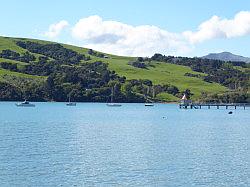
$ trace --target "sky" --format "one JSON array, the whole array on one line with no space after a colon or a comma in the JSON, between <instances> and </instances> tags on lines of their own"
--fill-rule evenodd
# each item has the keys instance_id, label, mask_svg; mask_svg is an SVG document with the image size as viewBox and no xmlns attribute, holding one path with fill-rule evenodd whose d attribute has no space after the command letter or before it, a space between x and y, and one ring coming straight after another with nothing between
<instances>
[{"instance_id":1,"label":"sky","mask_svg":"<svg viewBox=\"0 0 250 187\"><path fill-rule=\"evenodd\" d=\"M209 53L226 51L245 56L250 56L250 0L211 0L207 1L195 0L104 0L44 0L40 1L30 0L10 0L1 2L0 21L0 36L33 38L54 41L90 48L104 52L129 56L151 56L155 53L161 53L166 55L185 56L203 56Z\"/></svg>"}]
</instances>

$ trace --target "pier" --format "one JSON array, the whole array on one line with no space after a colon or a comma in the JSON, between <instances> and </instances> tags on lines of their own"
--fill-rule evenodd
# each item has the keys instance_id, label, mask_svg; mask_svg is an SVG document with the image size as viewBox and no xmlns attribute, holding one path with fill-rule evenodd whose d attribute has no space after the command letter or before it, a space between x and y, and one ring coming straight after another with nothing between
<instances>
[{"instance_id":1,"label":"pier","mask_svg":"<svg viewBox=\"0 0 250 187\"><path fill-rule=\"evenodd\" d=\"M248 107L250 107L250 103L197 103L193 102L186 97L186 95L185 93L180 101L179 108L182 109L199 109L206 108L210 109L211 108L215 108L219 109L221 108L228 109L232 109L243 108L244 110Z\"/></svg>"},{"instance_id":2,"label":"pier","mask_svg":"<svg viewBox=\"0 0 250 187\"><path fill-rule=\"evenodd\" d=\"M250 107L250 103L198 103L186 102L182 102L179 104L179 108L184 109L196 109L209 108L207 109L214 108L218 109L222 108L227 109L232 109L243 108L244 110L248 107Z\"/></svg>"}]
</instances>

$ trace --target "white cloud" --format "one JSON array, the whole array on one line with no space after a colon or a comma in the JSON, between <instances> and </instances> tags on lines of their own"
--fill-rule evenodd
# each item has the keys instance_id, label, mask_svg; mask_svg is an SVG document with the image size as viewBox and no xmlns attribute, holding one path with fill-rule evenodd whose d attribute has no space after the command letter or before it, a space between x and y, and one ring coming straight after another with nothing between
<instances>
[{"instance_id":1,"label":"white cloud","mask_svg":"<svg viewBox=\"0 0 250 187\"><path fill-rule=\"evenodd\" d=\"M238 37L250 34L250 12L246 11L242 11L238 13L237 13L233 19L223 19L217 16L215 16L199 25L198 29L199 30L195 32L189 31L184 32L183 34L191 44L199 43L204 41L213 39L218 38L229 38Z\"/></svg>"},{"instance_id":2,"label":"white cloud","mask_svg":"<svg viewBox=\"0 0 250 187\"><path fill-rule=\"evenodd\" d=\"M143 56L149 56L155 53L174 54L182 54L186 52L190 49L189 45L181 34L170 33L155 26L144 25L136 27L119 22L115 21L103 21L101 17L97 16L91 16L79 20L72 29L72 35L75 39L85 41L86 45L84 46L105 52L112 53L120 55Z\"/></svg>"},{"instance_id":3,"label":"white cloud","mask_svg":"<svg viewBox=\"0 0 250 187\"><path fill-rule=\"evenodd\" d=\"M168 55L188 55L195 48L197 44L210 40L218 38L230 38L244 36L250 34L250 11L241 11L234 16L234 18L230 19L221 18L217 16L213 16L199 25L196 31L187 31L179 33L172 33L155 26L145 25L134 26L115 21L108 21L104 20L98 15L88 17L80 19L71 29L71 36L76 40L72 40L71 43L76 43L82 46L94 49L100 51L119 55L138 56L150 56L156 53L160 53ZM58 23L50 25L49 30L44 35L50 38L54 38L60 34L63 29L69 25L67 21L63 20Z\"/></svg>"},{"instance_id":4,"label":"white cloud","mask_svg":"<svg viewBox=\"0 0 250 187\"><path fill-rule=\"evenodd\" d=\"M57 23L53 24L52 23L49 27L49 30L48 31L44 33L44 37L45 36L49 38L54 38L58 36L64 28L68 26L69 25L67 21L63 20Z\"/></svg>"}]
</instances>

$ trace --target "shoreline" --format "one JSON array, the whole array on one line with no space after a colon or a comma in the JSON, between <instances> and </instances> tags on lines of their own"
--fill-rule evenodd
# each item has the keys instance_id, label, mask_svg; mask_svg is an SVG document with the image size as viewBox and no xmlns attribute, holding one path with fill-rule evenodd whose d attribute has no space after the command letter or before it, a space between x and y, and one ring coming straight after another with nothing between
<instances>
[{"instance_id":1,"label":"shoreline","mask_svg":"<svg viewBox=\"0 0 250 187\"><path fill-rule=\"evenodd\" d=\"M68 101L30 101L29 99L29 102L36 103L68 103ZM95 103L106 104L109 102L100 102L82 101L76 102L78 101L73 101L76 103ZM114 103L129 104L144 104L147 102L116 102ZM179 102L151 102L154 104L179 104ZM1 101L0 99L0 103L3 102L14 102L12 103L17 102L15 103L24 102L22 101Z\"/></svg>"}]
</instances>

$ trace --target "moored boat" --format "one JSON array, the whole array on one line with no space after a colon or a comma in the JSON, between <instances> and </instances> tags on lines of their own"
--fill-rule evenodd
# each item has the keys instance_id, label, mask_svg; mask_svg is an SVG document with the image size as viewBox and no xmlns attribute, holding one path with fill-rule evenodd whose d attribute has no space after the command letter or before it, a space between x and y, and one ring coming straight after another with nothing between
<instances>
[{"instance_id":1,"label":"moored boat","mask_svg":"<svg viewBox=\"0 0 250 187\"><path fill-rule=\"evenodd\" d=\"M121 107L122 105L123 104L115 103L114 100L114 87L112 87L111 92L111 102L106 104L107 106L112 107Z\"/></svg>"},{"instance_id":2,"label":"moored boat","mask_svg":"<svg viewBox=\"0 0 250 187\"><path fill-rule=\"evenodd\" d=\"M123 106L121 104L117 103L107 103L107 106L114 107L118 107Z\"/></svg>"},{"instance_id":3,"label":"moored boat","mask_svg":"<svg viewBox=\"0 0 250 187\"><path fill-rule=\"evenodd\" d=\"M148 96L150 92L151 87L148 87L147 90L147 94L144 95L146 102L144 105L147 106L152 106L150 107L154 106L153 102L148 98ZM153 98L155 94L154 89L153 87Z\"/></svg>"},{"instance_id":4,"label":"moored boat","mask_svg":"<svg viewBox=\"0 0 250 187\"><path fill-rule=\"evenodd\" d=\"M154 104L152 103L145 103L145 106L154 106Z\"/></svg>"},{"instance_id":5,"label":"moored boat","mask_svg":"<svg viewBox=\"0 0 250 187\"><path fill-rule=\"evenodd\" d=\"M76 106L76 102L71 102L71 96L69 96L69 100L67 104L66 102L66 106Z\"/></svg>"},{"instance_id":6,"label":"moored boat","mask_svg":"<svg viewBox=\"0 0 250 187\"><path fill-rule=\"evenodd\" d=\"M76 106L76 103L74 102L69 102L65 104L68 106Z\"/></svg>"},{"instance_id":7,"label":"moored boat","mask_svg":"<svg viewBox=\"0 0 250 187\"><path fill-rule=\"evenodd\" d=\"M30 102L26 100L20 103L16 103L15 105L19 107L35 107L35 104L30 103Z\"/></svg>"}]
</instances>

